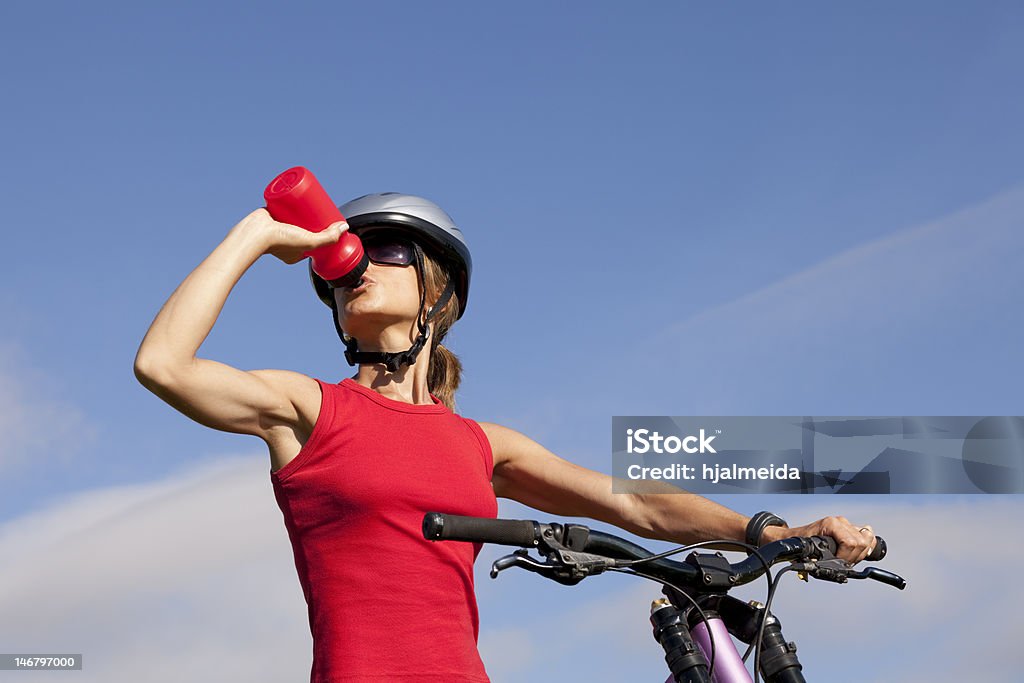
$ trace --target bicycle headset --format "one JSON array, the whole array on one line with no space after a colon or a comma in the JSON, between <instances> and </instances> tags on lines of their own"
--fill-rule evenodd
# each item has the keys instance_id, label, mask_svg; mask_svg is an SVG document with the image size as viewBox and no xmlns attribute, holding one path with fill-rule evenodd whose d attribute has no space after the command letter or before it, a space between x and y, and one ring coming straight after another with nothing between
<instances>
[{"instance_id":1,"label":"bicycle headset","mask_svg":"<svg viewBox=\"0 0 1024 683\"><path fill-rule=\"evenodd\" d=\"M417 318L418 336L410 348L400 352L359 352L356 339L345 334L340 325L337 306L332 287L310 268L310 277L316 294L331 310L336 331L346 348L345 357L350 366L365 363L382 363L392 372L413 363L428 339L429 329L426 324L440 312L453 294L457 297L459 308L457 319L463 315L466 307L472 264L470 253L462 232L447 213L433 202L422 197L392 192L362 195L338 207L349 225L349 230L362 239L377 231L400 234L410 239L414 247L415 264L420 290L420 306ZM423 248L427 249L446 269L448 281L438 300L424 315L425 291Z\"/></svg>"}]
</instances>

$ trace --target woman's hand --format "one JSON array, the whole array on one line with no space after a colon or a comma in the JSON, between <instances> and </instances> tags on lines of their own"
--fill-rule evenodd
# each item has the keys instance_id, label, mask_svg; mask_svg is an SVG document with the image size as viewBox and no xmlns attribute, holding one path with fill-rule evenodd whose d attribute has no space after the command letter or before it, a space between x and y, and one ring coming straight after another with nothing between
<instances>
[{"instance_id":1,"label":"woman's hand","mask_svg":"<svg viewBox=\"0 0 1024 683\"><path fill-rule=\"evenodd\" d=\"M329 244L336 243L348 229L347 223L343 221L331 225L320 232L313 232L294 225L275 221L265 208L259 208L248 215L233 228L232 232L244 233L247 237L257 240L262 249L262 253L270 254L288 264L294 264L306 257L310 251Z\"/></svg>"},{"instance_id":2,"label":"woman's hand","mask_svg":"<svg viewBox=\"0 0 1024 683\"><path fill-rule=\"evenodd\" d=\"M842 516L827 517L807 525L793 528L777 527L766 527L762 535L761 543L765 543L791 537L828 536L833 538L838 544L836 556L852 563L859 562L869 554L875 545L875 538L871 525L855 525Z\"/></svg>"}]
</instances>

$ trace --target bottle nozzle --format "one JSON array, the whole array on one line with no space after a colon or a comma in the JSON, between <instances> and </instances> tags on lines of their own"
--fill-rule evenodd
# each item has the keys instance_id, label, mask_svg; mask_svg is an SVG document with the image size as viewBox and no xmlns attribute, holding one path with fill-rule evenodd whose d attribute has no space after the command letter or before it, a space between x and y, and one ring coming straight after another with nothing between
<instances>
[{"instance_id":1,"label":"bottle nozzle","mask_svg":"<svg viewBox=\"0 0 1024 683\"><path fill-rule=\"evenodd\" d=\"M368 259L364 253L359 263L350 271L341 277L328 281L331 287L336 288L353 288L357 287L363 283L363 275L367 269ZM314 262L314 271L316 265Z\"/></svg>"}]
</instances>

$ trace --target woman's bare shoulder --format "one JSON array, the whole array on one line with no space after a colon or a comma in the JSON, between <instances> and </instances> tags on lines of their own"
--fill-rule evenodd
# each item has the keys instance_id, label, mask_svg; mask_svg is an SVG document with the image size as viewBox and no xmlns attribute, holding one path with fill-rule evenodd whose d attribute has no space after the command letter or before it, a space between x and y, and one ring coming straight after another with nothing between
<instances>
[{"instance_id":1,"label":"woman's bare shoulder","mask_svg":"<svg viewBox=\"0 0 1024 683\"><path fill-rule=\"evenodd\" d=\"M490 443L496 467L521 452L537 445L534 441L525 435L515 430L495 423L485 422L477 422Z\"/></svg>"},{"instance_id":2,"label":"woman's bare shoulder","mask_svg":"<svg viewBox=\"0 0 1024 683\"><path fill-rule=\"evenodd\" d=\"M293 371L277 369L252 370L251 373L259 378L270 386L295 408L302 421L311 425L315 422L319 412L321 403L321 390L317 380L305 374Z\"/></svg>"}]
</instances>

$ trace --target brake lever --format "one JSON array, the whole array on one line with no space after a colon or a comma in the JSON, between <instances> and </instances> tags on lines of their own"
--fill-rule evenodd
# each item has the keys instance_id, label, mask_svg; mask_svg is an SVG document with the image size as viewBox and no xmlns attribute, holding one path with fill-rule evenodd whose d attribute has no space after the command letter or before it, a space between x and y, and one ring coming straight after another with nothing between
<instances>
[{"instance_id":1,"label":"brake lever","mask_svg":"<svg viewBox=\"0 0 1024 683\"><path fill-rule=\"evenodd\" d=\"M852 567L847 561L835 558L824 560L814 560L803 563L794 563L793 568L797 571L800 578L806 581L808 576L812 576L818 579L839 583L845 583L849 579L872 579L895 587L902 590L906 587L906 581L900 576L892 572L875 567L868 567L859 571L854 571Z\"/></svg>"},{"instance_id":2,"label":"brake lever","mask_svg":"<svg viewBox=\"0 0 1024 683\"><path fill-rule=\"evenodd\" d=\"M888 585L893 586L900 590L906 589L906 580L894 573L875 567L869 567L857 572L849 572L849 578L856 579L872 579Z\"/></svg>"},{"instance_id":3,"label":"brake lever","mask_svg":"<svg viewBox=\"0 0 1024 683\"><path fill-rule=\"evenodd\" d=\"M530 556L525 549L520 549L510 555L500 558L493 563L490 574L492 578L496 578L498 573L512 567L518 567L539 574L544 577L565 585L571 586L580 582L587 574L572 571L563 566L557 564L544 562Z\"/></svg>"},{"instance_id":4,"label":"brake lever","mask_svg":"<svg viewBox=\"0 0 1024 683\"><path fill-rule=\"evenodd\" d=\"M511 554L498 559L492 565L490 574L493 579L503 570L513 567L519 567L539 574L564 585L575 585L587 577L601 573L607 568L617 566L618 562L610 558L556 548L550 551L550 555L557 558L557 562L543 562L529 555L525 549L520 549Z\"/></svg>"},{"instance_id":5,"label":"brake lever","mask_svg":"<svg viewBox=\"0 0 1024 683\"><path fill-rule=\"evenodd\" d=\"M513 567L519 567L523 569L544 575L550 574L552 567L543 563L529 555L525 549L520 549L509 555L504 556L494 561L490 571L490 577L493 579L497 577L500 572Z\"/></svg>"}]
</instances>

